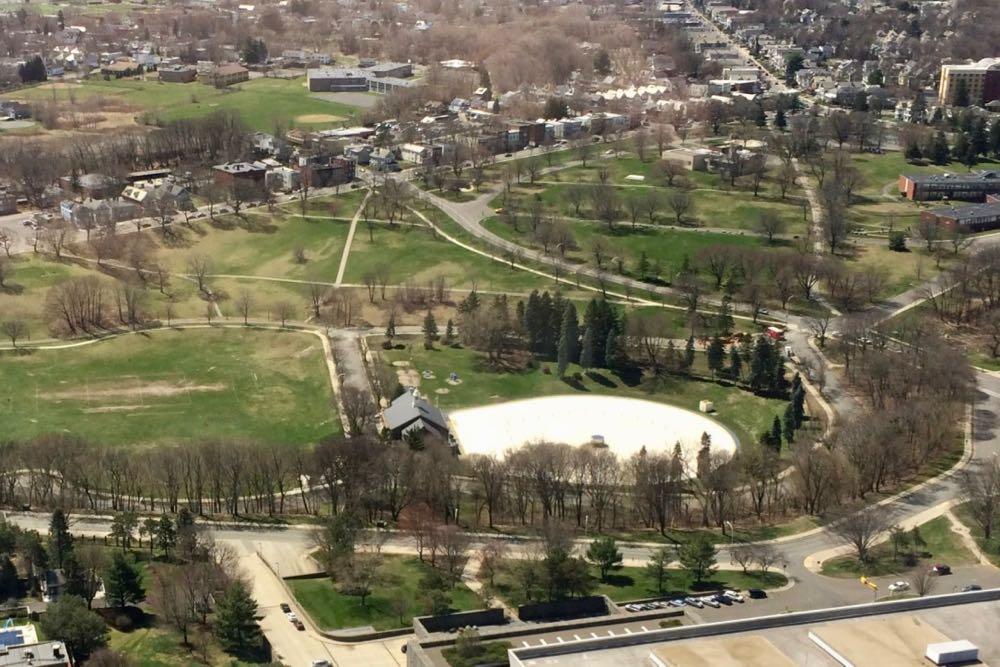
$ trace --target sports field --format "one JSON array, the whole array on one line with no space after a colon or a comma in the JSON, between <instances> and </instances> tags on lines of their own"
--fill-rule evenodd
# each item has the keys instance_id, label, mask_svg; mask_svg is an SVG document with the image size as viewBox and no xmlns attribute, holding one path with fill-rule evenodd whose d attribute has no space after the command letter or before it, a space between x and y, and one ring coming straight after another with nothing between
<instances>
[{"instance_id":1,"label":"sports field","mask_svg":"<svg viewBox=\"0 0 1000 667\"><path fill-rule=\"evenodd\" d=\"M221 89L198 83L162 83L153 72L144 79L126 79L106 81L98 78L87 79L79 83L47 83L20 91L10 97L25 101L55 101L64 105L88 102L115 111L129 111L142 122L157 124L181 119L203 117L222 110L236 113L253 130L274 131L275 126L301 126L311 129L319 129L350 124L355 118L359 108L313 97L304 84L304 77L293 79L259 78Z\"/></svg>"},{"instance_id":2,"label":"sports field","mask_svg":"<svg viewBox=\"0 0 1000 667\"><path fill-rule=\"evenodd\" d=\"M193 442L211 439L242 439L291 446L307 444L340 432L340 422L335 409L321 341L313 335L288 331L207 328L163 331L129 335L61 350L39 350L23 354L3 353L0 359L0 421L4 426L4 437L19 440L50 433L71 434L108 445L138 445L162 442Z\"/></svg>"}]
</instances>

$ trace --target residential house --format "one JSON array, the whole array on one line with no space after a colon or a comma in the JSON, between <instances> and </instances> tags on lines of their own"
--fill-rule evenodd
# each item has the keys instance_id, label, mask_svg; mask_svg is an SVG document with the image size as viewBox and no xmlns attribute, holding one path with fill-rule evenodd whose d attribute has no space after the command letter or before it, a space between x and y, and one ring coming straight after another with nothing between
<instances>
[{"instance_id":1,"label":"residential house","mask_svg":"<svg viewBox=\"0 0 1000 667\"><path fill-rule=\"evenodd\" d=\"M368 165L373 147L368 144L350 144L344 148L344 157L360 165Z\"/></svg>"},{"instance_id":2,"label":"residential house","mask_svg":"<svg viewBox=\"0 0 1000 667\"><path fill-rule=\"evenodd\" d=\"M430 148L419 144L407 143L399 146L400 153L400 157L403 161L422 165L429 161L432 156L432 152Z\"/></svg>"},{"instance_id":3,"label":"residential house","mask_svg":"<svg viewBox=\"0 0 1000 667\"><path fill-rule=\"evenodd\" d=\"M448 421L444 413L422 396L413 387L393 400L382 412L382 423L391 438L398 440L413 432L429 435L447 440L450 432Z\"/></svg>"},{"instance_id":4,"label":"residential house","mask_svg":"<svg viewBox=\"0 0 1000 667\"><path fill-rule=\"evenodd\" d=\"M322 156L300 156L299 161L299 168L300 178L307 181L313 187L328 187L351 183L355 177L355 164L353 160L342 157Z\"/></svg>"},{"instance_id":5,"label":"residential house","mask_svg":"<svg viewBox=\"0 0 1000 667\"><path fill-rule=\"evenodd\" d=\"M0 101L0 117L10 120L18 120L31 118L31 108L26 104L16 101Z\"/></svg>"},{"instance_id":6,"label":"residential house","mask_svg":"<svg viewBox=\"0 0 1000 667\"><path fill-rule=\"evenodd\" d=\"M133 201L125 199L115 200L106 199L98 200L89 199L82 202L76 202L65 200L60 203L60 213L63 219L82 229L93 229L103 226L135 219L144 215L143 207Z\"/></svg>"},{"instance_id":7,"label":"residential house","mask_svg":"<svg viewBox=\"0 0 1000 667\"><path fill-rule=\"evenodd\" d=\"M258 161L253 163L245 162L235 162L214 166L213 170L216 184L225 187L229 187L239 182L264 185L267 166Z\"/></svg>"},{"instance_id":8,"label":"residential house","mask_svg":"<svg viewBox=\"0 0 1000 667\"><path fill-rule=\"evenodd\" d=\"M372 150L369 156L369 165L373 170L386 172L391 171L399 171L396 153L387 148L377 148Z\"/></svg>"},{"instance_id":9,"label":"residential house","mask_svg":"<svg viewBox=\"0 0 1000 667\"><path fill-rule=\"evenodd\" d=\"M265 177L265 184L268 190L275 191L290 192L297 189L301 186L302 179L299 171L289 167L281 166L266 172Z\"/></svg>"},{"instance_id":10,"label":"residential house","mask_svg":"<svg viewBox=\"0 0 1000 667\"><path fill-rule=\"evenodd\" d=\"M61 177L59 181L61 187L65 192L77 194L84 198L93 199L102 199L117 193L116 183L112 178L100 173L87 173L76 177L69 175Z\"/></svg>"},{"instance_id":11,"label":"residential house","mask_svg":"<svg viewBox=\"0 0 1000 667\"><path fill-rule=\"evenodd\" d=\"M0 667L48 667L69 666L73 664L71 660L67 649L63 642L50 640L31 644L23 644L15 646L4 646L0 654Z\"/></svg>"}]
</instances>

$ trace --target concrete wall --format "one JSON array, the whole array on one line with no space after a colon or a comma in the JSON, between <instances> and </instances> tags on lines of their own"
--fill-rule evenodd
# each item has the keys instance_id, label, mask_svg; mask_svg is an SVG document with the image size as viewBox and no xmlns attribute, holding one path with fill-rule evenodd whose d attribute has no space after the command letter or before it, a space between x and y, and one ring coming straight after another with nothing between
<instances>
[{"instance_id":1,"label":"concrete wall","mask_svg":"<svg viewBox=\"0 0 1000 667\"><path fill-rule=\"evenodd\" d=\"M502 626L507 620L503 609L499 608L486 609L433 616L416 617L412 621L418 638L426 638L432 633L444 632L469 626L476 626L481 628L485 626Z\"/></svg>"},{"instance_id":2,"label":"concrete wall","mask_svg":"<svg viewBox=\"0 0 1000 667\"><path fill-rule=\"evenodd\" d=\"M523 621L546 621L607 614L612 608L604 596L590 596L588 597L558 601L521 605L518 609L518 618Z\"/></svg>"}]
</instances>

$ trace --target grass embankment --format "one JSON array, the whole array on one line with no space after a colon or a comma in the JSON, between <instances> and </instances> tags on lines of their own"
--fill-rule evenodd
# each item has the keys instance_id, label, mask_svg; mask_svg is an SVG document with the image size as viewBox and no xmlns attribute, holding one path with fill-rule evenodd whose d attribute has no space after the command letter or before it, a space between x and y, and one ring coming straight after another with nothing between
<instances>
[{"instance_id":1,"label":"grass embankment","mask_svg":"<svg viewBox=\"0 0 1000 667\"><path fill-rule=\"evenodd\" d=\"M346 595L337 590L334 582L328 578L292 579L287 582L297 601L309 614L315 623L327 630L372 626L378 631L408 626L413 617L428 614L424 599L428 591L423 589L421 581L432 570L431 566L413 557L383 556L372 592L363 605L359 597ZM481 608L482 603L478 596L463 584L459 583L445 592L451 600L450 607L457 611ZM406 600L406 609L396 609L393 604L394 600Z\"/></svg>"},{"instance_id":2,"label":"grass embankment","mask_svg":"<svg viewBox=\"0 0 1000 667\"><path fill-rule=\"evenodd\" d=\"M823 563L822 572L825 576L851 578L862 575L871 576L883 576L893 574L904 574L919 568L926 568L938 562L953 566L969 564L975 562L974 556L962 542L960 537L952 528L951 522L945 515L918 526L916 531L910 531L899 554L895 554L891 542L882 543L872 548L869 562L861 563L855 556L843 556L827 560ZM905 553L912 550L917 559L907 562Z\"/></svg>"}]
</instances>

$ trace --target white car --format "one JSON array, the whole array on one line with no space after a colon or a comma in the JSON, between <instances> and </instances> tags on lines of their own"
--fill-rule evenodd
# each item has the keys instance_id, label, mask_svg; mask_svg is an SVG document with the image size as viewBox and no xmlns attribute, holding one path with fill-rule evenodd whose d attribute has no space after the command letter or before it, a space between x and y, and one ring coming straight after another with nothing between
<instances>
[{"instance_id":1,"label":"white car","mask_svg":"<svg viewBox=\"0 0 1000 667\"><path fill-rule=\"evenodd\" d=\"M294 612L290 611L285 614L287 619L291 622L293 622L293 623L297 620L297 616Z\"/></svg>"},{"instance_id":2,"label":"white car","mask_svg":"<svg viewBox=\"0 0 1000 667\"><path fill-rule=\"evenodd\" d=\"M702 603L711 607L716 608L720 608L721 604L712 596L701 597L700 599Z\"/></svg>"},{"instance_id":3,"label":"white car","mask_svg":"<svg viewBox=\"0 0 1000 667\"><path fill-rule=\"evenodd\" d=\"M908 582L900 580L893 583L888 586L889 593L896 593L905 591L910 588L910 584Z\"/></svg>"},{"instance_id":4,"label":"white car","mask_svg":"<svg viewBox=\"0 0 1000 667\"><path fill-rule=\"evenodd\" d=\"M743 603L744 599L742 595L736 591L730 590L726 590L723 594L728 598L734 602Z\"/></svg>"},{"instance_id":5,"label":"white car","mask_svg":"<svg viewBox=\"0 0 1000 667\"><path fill-rule=\"evenodd\" d=\"M704 604L700 598L692 597L686 597L685 602L689 605L698 608L703 608Z\"/></svg>"}]
</instances>

